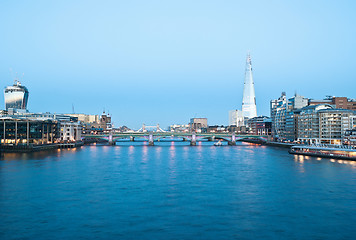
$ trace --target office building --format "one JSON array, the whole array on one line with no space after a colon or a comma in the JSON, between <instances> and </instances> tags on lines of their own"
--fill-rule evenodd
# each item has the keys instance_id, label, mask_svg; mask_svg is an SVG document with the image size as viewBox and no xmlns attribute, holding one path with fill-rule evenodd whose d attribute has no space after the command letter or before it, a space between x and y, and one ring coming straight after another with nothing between
<instances>
[{"instance_id":1,"label":"office building","mask_svg":"<svg viewBox=\"0 0 356 240\"><path fill-rule=\"evenodd\" d=\"M76 117L77 118L79 122L86 124L99 123L100 121L100 116L98 115L82 114L64 114L72 117Z\"/></svg>"},{"instance_id":2,"label":"office building","mask_svg":"<svg viewBox=\"0 0 356 240\"><path fill-rule=\"evenodd\" d=\"M193 132L206 132L208 127L207 118L191 118L190 121L189 126L190 124L190 130Z\"/></svg>"},{"instance_id":3,"label":"office building","mask_svg":"<svg viewBox=\"0 0 356 240\"><path fill-rule=\"evenodd\" d=\"M270 117L264 116L259 116L247 120L247 125L248 125L250 129L250 133L254 134L255 135L271 135L272 122Z\"/></svg>"},{"instance_id":4,"label":"office building","mask_svg":"<svg viewBox=\"0 0 356 240\"><path fill-rule=\"evenodd\" d=\"M61 142L72 142L81 141L81 137L82 129L81 125L77 122L73 122L63 121L61 122L60 123L60 138Z\"/></svg>"},{"instance_id":5,"label":"office building","mask_svg":"<svg viewBox=\"0 0 356 240\"><path fill-rule=\"evenodd\" d=\"M19 146L40 145L51 144L59 142L59 128L58 121L54 120L45 120L33 118L22 118L0 117L0 132L1 142L2 146Z\"/></svg>"},{"instance_id":6,"label":"office building","mask_svg":"<svg viewBox=\"0 0 356 240\"><path fill-rule=\"evenodd\" d=\"M244 118L242 112L243 111L237 110L233 110L229 111L229 126L234 126L239 127L244 126Z\"/></svg>"},{"instance_id":7,"label":"office building","mask_svg":"<svg viewBox=\"0 0 356 240\"><path fill-rule=\"evenodd\" d=\"M274 140L283 141L294 141L298 138L296 129L297 129L298 120L298 116L300 111L303 107L308 106L308 101L309 99L297 94L296 94L291 98L287 99L285 92L282 92L282 96L275 100L272 100L270 104L271 108L272 132L272 136Z\"/></svg>"},{"instance_id":8,"label":"office building","mask_svg":"<svg viewBox=\"0 0 356 240\"><path fill-rule=\"evenodd\" d=\"M16 78L12 86L7 86L4 91L5 108L8 112L9 109L13 109L26 110L27 108L27 104L29 95L29 91L26 87L21 85L20 80L19 82Z\"/></svg>"},{"instance_id":9,"label":"office building","mask_svg":"<svg viewBox=\"0 0 356 240\"><path fill-rule=\"evenodd\" d=\"M298 120L298 141L305 143L312 144L318 144L322 143L333 144L341 144L344 140L347 130L351 130L353 127L353 119L355 115L354 111L346 109L335 109L332 105L324 104L320 104L318 105L313 105L303 108L300 113Z\"/></svg>"},{"instance_id":10,"label":"office building","mask_svg":"<svg viewBox=\"0 0 356 240\"><path fill-rule=\"evenodd\" d=\"M286 93L282 92L281 96L277 99L275 100L271 100L270 105L270 109L272 124L272 137L276 140L282 140L280 141L286 140L285 134L286 128L286 115L288 107L287 104L287 100Z\"/></svg>"},{"instance_id":11,"label":"office building","mask_svg":"<svg viewBox=\"0 0 356 240\"><path fill-rule=\"evenodd\" d=\"M327 104L332 105L335 107L333 108L341 109L356 110L356 99L352 99L345 97L339 97L331 96L327 96L326 98L322 100L318 100L310 99L308 104L310 105Z\"/></svg>"}]
</instances>

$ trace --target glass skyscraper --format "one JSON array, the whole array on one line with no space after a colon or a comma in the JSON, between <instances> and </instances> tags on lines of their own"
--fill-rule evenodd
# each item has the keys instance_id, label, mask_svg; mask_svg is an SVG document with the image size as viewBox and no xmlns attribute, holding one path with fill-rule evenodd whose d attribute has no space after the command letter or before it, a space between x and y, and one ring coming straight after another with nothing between
<instances>
[{"instance_id":1,"label":"glass skyscraper","mask_svg":"<svg viewBox=\"0 0 356 240\"><path fill-rule=\"evenodd\" d=\"M10 108L17 109L26 109L29 95L29 93L28 89L24 86L22 86L20 82L16 79L13 85L11 86L7 86L4 91L5 105L6 111Z\"/></svg>"},{"instance_id":2,"label":"glass skyscraper","mask_svg":"<svg viewBox=\"0 0 356 240\"><path fill-rule=\"evenodd\" d=\"M256 106L256 102L254 84L252 73L252 67L250 54L248 54L246 62L245 78L244 83L243 95L242 108L242 112L244 117L248 118L252 118L257 116Z\"/></svg>"}]
</instances>

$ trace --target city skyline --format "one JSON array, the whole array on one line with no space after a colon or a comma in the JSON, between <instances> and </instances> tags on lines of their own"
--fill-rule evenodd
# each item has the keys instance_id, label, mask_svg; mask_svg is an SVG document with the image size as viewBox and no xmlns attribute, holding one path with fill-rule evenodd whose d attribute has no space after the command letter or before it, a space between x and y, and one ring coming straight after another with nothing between
<instances>
[{"instance_id":1,"label":"city skyline","mask_svg":"<svg viewBox=\"0 0 356 240\"><path fill-rule=\"evenodd\" d=\"M111 113L116 126L125 125L138 128L144 123L150 125L160 123L163 127L175 123L187 123L191 117L207 117L210 125L228 123L227 111L241 107L246 52L250 49L254 62L254 70L258 115L269 115L269 101L285 91L290 95L296 92L301 95L319 99L327 95L344 96L355 98L354 91L356 73L353 69L356 49L353 43L356 35L352 23L356 21L352 11L356 5L351 1L342 1L337 3L313 2L284 3L280 1L256 4L230 1L222 4L212 2L148 3L143 2L98 4L81 2L75 3L66 2L48 3L37 1L20 5L10 2L1 2L0 7L0 25L4 37L0 41L0 77L4 87L12 84L13 80L9 71L25 73L23 83L30 91L28 107L31 112L46 112L71 113L73 104L77 113L99 114L104 108ZM0 104L4 109L4 100L2 96ZM36 9L41 4L41 10Z\"/></svg>"}]
</instances>

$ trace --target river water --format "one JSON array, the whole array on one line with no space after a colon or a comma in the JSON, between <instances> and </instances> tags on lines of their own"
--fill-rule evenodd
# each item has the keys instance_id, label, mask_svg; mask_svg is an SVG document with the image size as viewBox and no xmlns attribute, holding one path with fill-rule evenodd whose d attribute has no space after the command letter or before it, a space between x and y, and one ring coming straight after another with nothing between
<instances>
[{"instance_id":1,"label":"river water","mask_svg":"<svg viewBox=\"0 0 356 240\"><path fill-rule=\"evenodd\" d=\"M138 143L134 146L129 143L120 143L122 146L85 146L80 149L62 150L29 154L6 154L0 161L0 239L353 239L356 235L356 162L289 155L285 149L240 143L236 146L216 147L207 142L191 148L187 143L167 142L151 147Z\"/></svg>"}]
</instances>

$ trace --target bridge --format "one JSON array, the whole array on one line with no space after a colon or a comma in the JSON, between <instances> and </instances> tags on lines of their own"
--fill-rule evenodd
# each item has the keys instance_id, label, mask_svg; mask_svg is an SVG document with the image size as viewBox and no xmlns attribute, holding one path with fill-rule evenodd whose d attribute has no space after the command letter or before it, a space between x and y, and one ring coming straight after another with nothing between
<instances>
[{"instance_id":1,"label":"bridge","mask_svg":"<svg viewBox=\"0 0 356 240\"><path fill-rule=\"evenodd\" d=\"M189 141L191 146L195 146L198 141L214 141L218 140L225 141L230 145L236 145L236 141L242 141L248 139L257 139L263 141L267 141L267 136L261 135L237 135L234 133L197 133L175 132L165 132L158 131L154 132L133 132L115 133L111 132L106 134L83 134L82 137L84 142L88 142L92 141L99 140L107 142L111 145L115 145L116 142L125 141L143 141L148 142L148 146L153 146L154 142L158 142L162 140L168 140L174 139L177 141Z\"/></svg>"}]
</instances>

